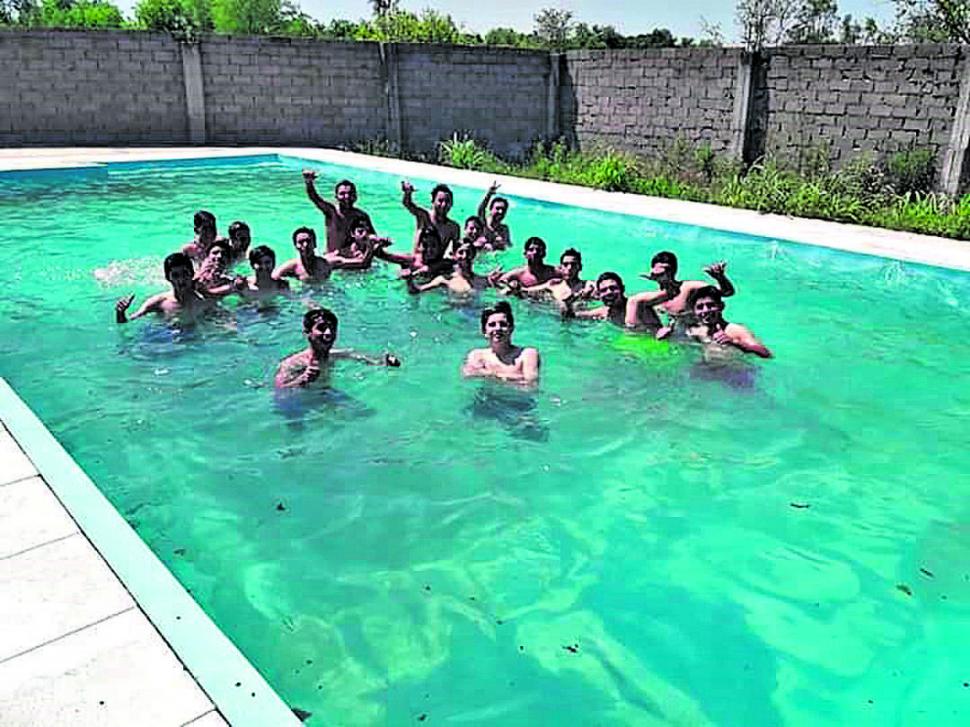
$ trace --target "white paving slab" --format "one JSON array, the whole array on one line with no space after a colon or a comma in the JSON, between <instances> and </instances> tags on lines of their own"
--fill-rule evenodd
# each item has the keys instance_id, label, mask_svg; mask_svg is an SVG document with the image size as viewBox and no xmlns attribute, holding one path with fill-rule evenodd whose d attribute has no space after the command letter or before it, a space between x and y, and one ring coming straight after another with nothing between
<instances>
[{"instance_id":1,"label":"white paving slab","mask_svg":"<svg viewBox=\"0 0 970 727\"><path fill-rule=\"evenodd\" d=\"M211 703L140 611L134 609L0 664L0 722L6 727L47 727L53 725L80 727L130 727L137 726L179 727L204 714L215 714Z\"/></svg>"},{"instance_id":2,"label":"white paving slab","mask_svg":"<svg viewBox=\"0 0 970 727\"><path fill-rule=\"evenodd\" d=\"M4 426L0 423L0 487L13 482L36 475L36 469ZM4 493L0 492L0 498Z\"/></svg>"},{"instance_id":3,"label":"white paving slab","mask_svg":"<svg viewBox=\"0 0 970 727\"><path fill-rule=\"evenodd\" d=\"M135 606L134 601L86 539L79 535L42 546L0 561L0 660L6 659L98 622Z\"/></svg>"},{"instance_id":4,"label":"white paving slab","mask_svg":"<svg viewBox=\"0 0 970 727\"><path fill-rule=\"evenodd\" d=\"M4 486L0 493L0 560L30 549L78 533L77 525L62 507L41 477L33 477Z\"/></svg>"}]
</instances>

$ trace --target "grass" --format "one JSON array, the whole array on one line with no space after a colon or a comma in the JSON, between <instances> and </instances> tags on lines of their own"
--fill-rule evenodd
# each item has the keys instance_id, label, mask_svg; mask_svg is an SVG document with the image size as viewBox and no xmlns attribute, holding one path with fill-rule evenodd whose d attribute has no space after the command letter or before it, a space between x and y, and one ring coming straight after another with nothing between
<instances>
[{"instance_id":1,"label":"grass","mask_svg":"<svg viewBox=\"0 0 970 727\"><path fill-rule=\"evenodd\" d=\"M560 142L536 145L526 160L518 162L503 160L471 137L456 135L439 145L439 162L450 166L499 174L527 177L600 189L717 204L779 214L823 219L960 239L970 239L970 193L956 200L932 191L935 173L933 156L924 150L912 150L896 154L880 162L869 156L860 157L834 171L829 169L823 155L815 154L801 172L783 167L769 158L746 169L706 147L692 149L683 142L675 143L661 159L647 160L610 149L578 152Z\"/></svg>"}]
</instances>

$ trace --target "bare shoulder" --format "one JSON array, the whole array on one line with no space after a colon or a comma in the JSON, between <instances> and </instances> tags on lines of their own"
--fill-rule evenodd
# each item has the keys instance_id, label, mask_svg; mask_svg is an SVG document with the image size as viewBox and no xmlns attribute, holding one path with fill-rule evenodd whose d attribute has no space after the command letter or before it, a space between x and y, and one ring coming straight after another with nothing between
<instances>
[{"instance_id":1,"label":"bare shoulder","mask_svg":"<svg viewBox=\"0 0 970 727\"><path fill-rule=\"evenodd\" d=\"M745 325L734 323L728 323L724 329L724 331L731 339L749 338L753 338L752 332Z\"/></svg>"},{"instance_id":2,"label":"bare shoulder","mask_svg":"<svg viewBox=\"0 0 970 727\"><path fill-rule=\"evenodd\" d=\"M523 360L530 362L534 362L538 363L540 359L540 355L538 349L534 347L524 347L521 354Z\"/></svg>"}]
</instances>

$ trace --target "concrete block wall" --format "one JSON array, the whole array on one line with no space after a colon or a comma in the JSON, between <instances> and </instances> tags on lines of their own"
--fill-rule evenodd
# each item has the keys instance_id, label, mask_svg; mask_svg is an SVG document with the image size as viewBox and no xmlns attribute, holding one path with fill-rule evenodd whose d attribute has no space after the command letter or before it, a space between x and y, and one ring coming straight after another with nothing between
<instances>
[{"instance_id":1,"label":"concrete block wall","mask_svg":"<svg viewBox=\"0 0 970 727\"><path fill-rule=\"evenodd\" d=\"M869 151L882 156L907 148L931 149L940 160L950 141L967 58L957 45L924 45L920 46L811 46L774 49L764 57L763 84L757 84L753 105L763 136L763 150L780 159L801 160L821 149L835 166Z\"/></svg>"},{"instance_id":2,"label":"concrete block wall","mask_svg":"<svg viewBox=\"0 0 970 727\"><path fill-rule=\"evenodd\" d=\"M547 99L551 57L543 51L411 44L396 45L398 82L404 149L415 152L432 152L439 141L450 137L456 132L465 132L478 139L487 140L491 149L503 155L520 156L536 141L545 136L548 110Z\"/></svg>"},{"instance_id":3,"label":"concrete block wall","mask_svg":"<svg viewBox=\"0 0 970 727\"><path fill-rule=\"evenodd\" d=\"M99 33L50 31L0 31L0 146L33 145L152 144L185 140L187 125L182 65L178 44L168 34L103 32Z\"/></svg>"},{"instance_id":4,"label":"concrete block wall","mask_svg":"<svg viewBox=\"0 0 970 727\"><path fill-rule=\"evenodd\" d=\"M732 140L731 123L740 51L736 49L673 49L573 51L566 53L560 88L561 122L566 138L581 148L602 145L640 154L653 155L664 152L678 136L695 145L708 144L717 152L728 150Z\"/></svg>"},{"instance_id":5,"label":"concrete block wall","mask_svg":"<svg viewBox=\"0 0 970 727\"><path fill-rule=\"evenodd\" d=\"M379 46L372 43L323 43L303 39L211 36L200 43L207 141L211 144L263 144L336 146L384 136L386 129L386 98Z\"/></svg>"}]
</instances>

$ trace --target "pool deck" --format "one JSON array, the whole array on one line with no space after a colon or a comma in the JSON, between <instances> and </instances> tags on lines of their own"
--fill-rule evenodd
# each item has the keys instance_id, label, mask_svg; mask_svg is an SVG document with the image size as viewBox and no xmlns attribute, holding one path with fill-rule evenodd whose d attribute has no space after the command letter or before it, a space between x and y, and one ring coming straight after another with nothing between
<instances>
[{"instance_id":1,"label":"pool deck","mask_svg":"<svg viewBox=\"0 0 970 727\"><path fill-rule=\"evenodd\" d=\"M277 147L188 147L140 148L54 148L0 149L0 172L91 167L107 163L261 155L284 155L325 163L362 167L405 177L413 177L484 189L495 179L501 184L503 194L524 197L580 207L640 216L653 219L806 244L939 267L970 271L970 242L869 227L771 214L699 203L611 192L517 177L494 175L391 158L377 157L325 148ZM366 208L366 190L362 190L363 204Z\"/></svg>"},{"instance_id":2,"label":"pool deck","mask_svg":"<svg viewBox=\"0 0 970 727\"><path fill-rule=\"evenodd\" d=\"M8 430L0 424L0 698L0 723L7 727L54 725L160 725L210 727L228 724L78 526Z\"/></svg>"}]
</instances>

